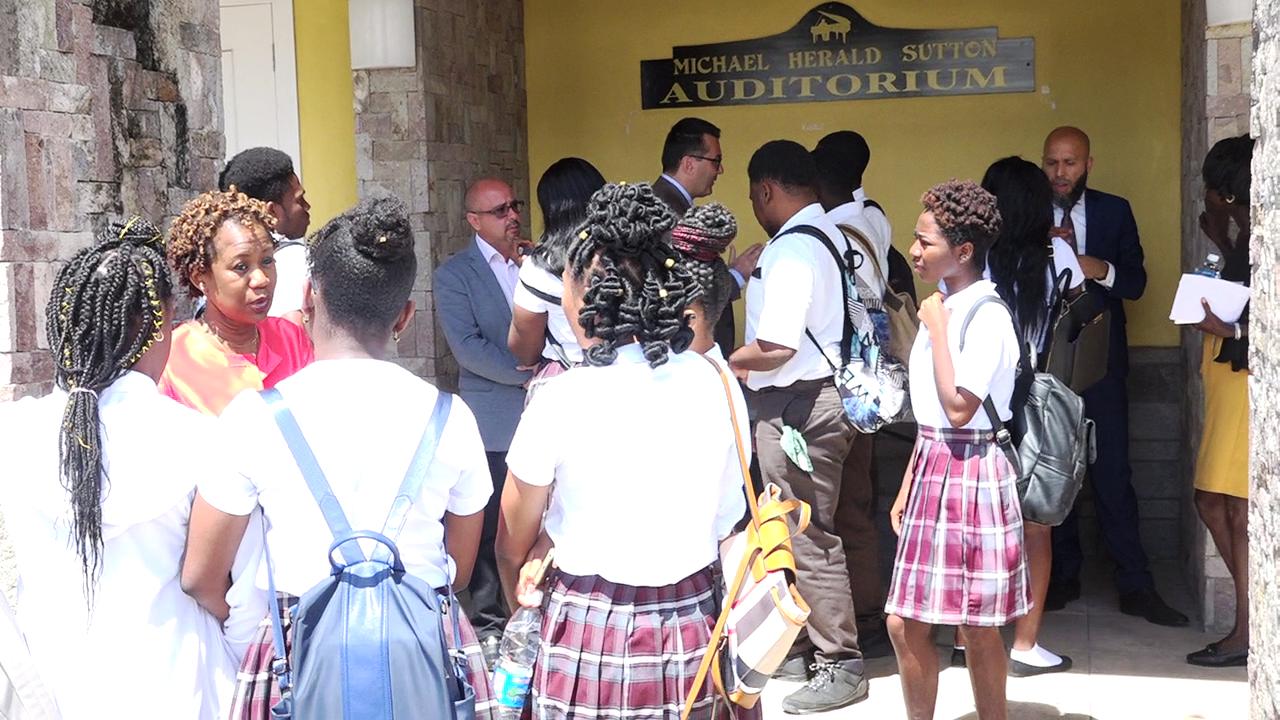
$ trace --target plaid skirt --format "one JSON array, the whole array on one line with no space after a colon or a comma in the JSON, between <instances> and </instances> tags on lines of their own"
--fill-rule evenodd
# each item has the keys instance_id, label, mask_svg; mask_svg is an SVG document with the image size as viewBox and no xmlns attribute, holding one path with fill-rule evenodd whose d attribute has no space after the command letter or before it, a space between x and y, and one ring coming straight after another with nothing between
<instances>
[{"instance_id":1,"label":"plaid skirt","mask_svg":"<svg viewBox=\"0 0 1280 720\"><path fill-rule=\"evenodd\" d=\"M231 707L230 720L271 720L271 708L280 701L280 689L271 668L275 652L270 617L264 618L242 661L236 679L236 685ZM464 613L459 617L460 631L467 663L467 675L476 697L476 720L497 720L497 705L493 695L490 678L484 662L482 650L472 626ZM286 607L283 613L283 625L287 652L291 652L293 631L291 618L298 597L281 593L282 602ZM449 648L453 648L453 634L451 630L451 607L445 602L446 614L444 621L446 642Z\"/></svg>"},{"instance_id":2,"label":"plaid skirt","mask_svg":"<svg viewBox=\"0 0 1280 720\"><path fill-rule=\"evenodd\" d=\"M903 518L885 612L929 624L983 626L1002 626L1027 613L1031 606L1030 589L1023 549L1023 523L1015 473L989 431L920 427L914 477Z\"/></svg>"},{"instance_id":3,"label":"plaid skirt","mask_svg":"<svg viewBox=\"0 0 1280 720\"><path fill-rule=\"evenodd\" d=\"M533 717L539 720L617 718L679 718L699 665L706 652L719 607L719 575L712 565L676 583L662 587L637 587L613 583L596 576L555 575L544 609L541 646L533 680ZM698 719L759 718L759 706L749 711L730 706L717 697L709 677L689 717Z\"/></svg>"}]
</instances>

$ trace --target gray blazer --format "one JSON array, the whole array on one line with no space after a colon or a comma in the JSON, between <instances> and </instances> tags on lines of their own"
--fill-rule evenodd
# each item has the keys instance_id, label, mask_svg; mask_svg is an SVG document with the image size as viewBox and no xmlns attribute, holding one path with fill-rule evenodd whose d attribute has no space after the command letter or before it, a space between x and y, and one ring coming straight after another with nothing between
<instances>
[{"instance_id":1,"label":"gray blazer","mask_svg":"<svg viewBox=\"0 0 1280 720\"><path fill-rule=\"evenodd\" d=\"M433 288L436 311L451 351L459 364L459 393L474 414L487 452L504 452L508 449L523 408L525 397L524 383L530 379L532 372L517 370L518 362L507 347L507 339L512 316L502 290L473 238L463 250L438 267L433 276Z\"/></svg>"}]
</instances>

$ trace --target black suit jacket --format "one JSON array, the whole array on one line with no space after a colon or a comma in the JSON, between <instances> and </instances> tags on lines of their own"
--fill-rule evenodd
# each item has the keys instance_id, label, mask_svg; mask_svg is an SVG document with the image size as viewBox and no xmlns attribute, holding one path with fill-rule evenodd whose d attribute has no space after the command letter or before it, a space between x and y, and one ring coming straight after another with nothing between
<instances>
[{"instance_id":1,"label":"black suit jacket","mask_svg":"<svg viewBox=\"0 0 1280 720\"><path fill-rule=\"evenodd\" d=\"M1108 361L1108 373L1124 376L1128 370L1128 346L1124 300L1137 300L1143 295L1147 281L1143 253L1135 219L1128 201L1121 197L1089 188L1085 195L1086 226L1085 231L1085 255L1109 262L1115 269L1115 278L1112 288L1094 288L1105 293L1111 316L1110 347Z\"/></svg>"},{"instance_id":2,"label":"black suit jacket","mask_svg":"<svg viewBox=\"0 0 1280 720\"><path fill-rule=\"evenodd\" d=\"M692 206L679 188L665 177L660 176L652 184L654 194L666 204L678 218L683 217ZM736 346L736 325L733 313L732 305L725 308L714 329L714 337L722 352L727 356ZM740 290L735 283L730 299L731 303L740 297Z\"/></svg>"}]
</instances>

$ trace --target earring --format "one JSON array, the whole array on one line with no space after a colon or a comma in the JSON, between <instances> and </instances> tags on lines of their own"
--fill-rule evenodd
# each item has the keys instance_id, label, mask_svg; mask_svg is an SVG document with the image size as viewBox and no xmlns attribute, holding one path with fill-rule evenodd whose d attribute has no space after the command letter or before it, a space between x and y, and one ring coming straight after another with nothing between
<instances>
[{"instance_id":1,"label":"earring","mask_svg":"<svg viewBox=\"0 0 1280 720\"><path fill-rule=\"evenodd\" d=\"M1224 199L1227 204L1235 204L1236 200L1236 196L1228 194L1230 195L1225 196Z\"/></svg>"}]
</instances>

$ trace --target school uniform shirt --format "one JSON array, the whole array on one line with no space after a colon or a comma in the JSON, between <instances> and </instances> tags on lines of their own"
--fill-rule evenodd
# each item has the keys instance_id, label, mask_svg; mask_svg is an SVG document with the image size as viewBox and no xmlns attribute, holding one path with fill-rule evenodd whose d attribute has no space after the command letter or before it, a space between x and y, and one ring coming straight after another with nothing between
<instances>
[{"instance_id":1,"label":"school uniform shirt","mask_svg":"<svg viewBox=\"0 0 1280 720\"><path fill-rule=\"evenodd\" d=\"M868 205L868 198L864 188L860 186L853 192L853 201L858 204L862 211L862 220L871 231L871 239L879 244L883 253L887 256L892 240L891 226L884 211L877 206Z\"/></svg>"},{"instance_id":2,"label":"school uniform shirt","mask_svg":"<svg viewBox=\"0 0 1280 720\"><path fill-rule=\"evenodd\" d=\"M961 331L965 317L978 299L985 296L998 296L993 282L983 279L959 292L947 295L942 303L950 313L947 329L948 344L953 365L956 388L965 388L981 400L990 395L1000 418L1007 421L1012 417L1010 403L1014 388L1019 356L1019 343L1009 313L997 303L988 302L978 309L967 330L963 353L960 349ZM932 343L927 327L922 323L911 353L909 369L909 387L912 411L919 425L940 428L952 428L939 399L934 371ZM963 429L991 429L991 424L984 410L980 407Z\"/></svg>"},{"instance_id":3,"label":"school uniform shirt","mask_svg":"<svg viewBox=\"0 0 1280 720\"><path fill-rule=\"evenodd\" d=\"M213 421L161 395L151 377L130 371L102 391L98 400L105 481L101 492L102 564L90 601L86 599L81 563L71 536L72 508L59 471L59 432L68 395L58 389L40 400L26 399L0 408L0 443L7 466L0 493L7 530L15 545L19 575L17 615L37 669L67 720L86 718L225 718L238 663L224 642L219 623L180 589L180 572L192 500L197 483L225 482L231 474L218 453L199 449L213 436Z\"/></svg>"},{"instance_id":4,"label":"school uniform shirt","mask_svg":"<svg viewBox=\"0 0 1280 720\"><path fill-rule=\"evenodd\" d=\"M530 312L547 315L547 330L559 343L567 359L572 363L583 362L583 354L569 321L561 305L544 299L535 294L534 290L559 299L563 297L563 278L554 275L527 258L520 266L517 284L514 291L514 304ZM558 360L558 354L549 341L545 343L542 356L549 360Z\"/></svg>"},{"instance_id":5,"label":"school uniform shirt","mask_svg":"<svg viewBox=\"0 0 1280 720\"><path fill-rule=\"evenodd\" d=\"M295 311L301 311L304 289L309 276L309 266L307 246L303 240L292 240L282 235L272 232L276 247L273 258L276 269L276 278L269 315L275 317L279 317Z\"/></svg>"},{"instance_id":6,"label":"school uniform shirt","mask_svg":"<svg viewBox=\"0 0 1280 720\"><path fill-rule=\"evenodd\" d=\"M767 372L750 371L746 384L752 391L768 387L784 387L799 381L829 378L840 358L839 346L843 329L843 295L841 273L830 253L819 240L807 234L790 232L797 225L811 225L825 232L839 251L844 245L844 237L816 202L803 208L790 218L766 245L757 263L758 279L746 286L746 344L761 340L796 350L795 356L779 367ZM821 352L806 334L808 328L821 346Z\"/></svg>"},{"instance_id":7,"label":"school uniform shirt","mask_svg":"<svg viewBox=\"0 0 1280 720\"><path fill-rule=\"evenodd\" d=\"M862 257L868 254L855 240L848 240L844 237L838 238L837 248L844 252L846 243L856 251L861 259L860 264L853 269L857 277L870 288L876 297L883 296L887 282L888 258L888 240L879 238L877 229L871 222L860 201L853 200L836 207L827 212L827 218L838 227L844 225L859 231L870 242L873 255L869 257Z\"/></svg>"},{"instance_id":8,"label":"school uniform shirt","mask_svg":"<svg viewBox=\"0 0 1280 720\"><path fill-rule=\"evenodd\" d=\"M647 587L670 586L717 561L719 541L728 535L745 510L744 485L726 395L716 367L693 351L670 355L667 363L651 369L637 343L618 348L616 361L610 366L580 366L547 382L526 407L506 458L511 475L532 486L553 486L544 527L555 544L557 566L570 575L599 577L617 584ZM735 398L742 437L749 439L745 405L739 393Z\"/></svg>"},{"instance_id":9,"label":"school uniform shirt","mask_svg":"<svg viewBox=\"0 0 1280 720\"><path fill-rule=\"evenodd\" d=\"M277 385L353 529L380 531L421 439L438 394L435 387L393 363L367 358L318 361ZM199 484L201 496L222 512L244 516L260 505L268 528L267 541L277 590L300 596L331 574L327 551L334 539L266 403L257 392L244 392L220 416L221 449L237 472L232 477ZM432 463L396 544L407 571L433 587L443 587L453 579L453 569L444 552L442 519L446 511L463 517L483 510L493 490L487 463L475 418L464 402L455 397ZM265 569L257 575L258 588L267 590Z\"/></svg>"}]
</instances>

